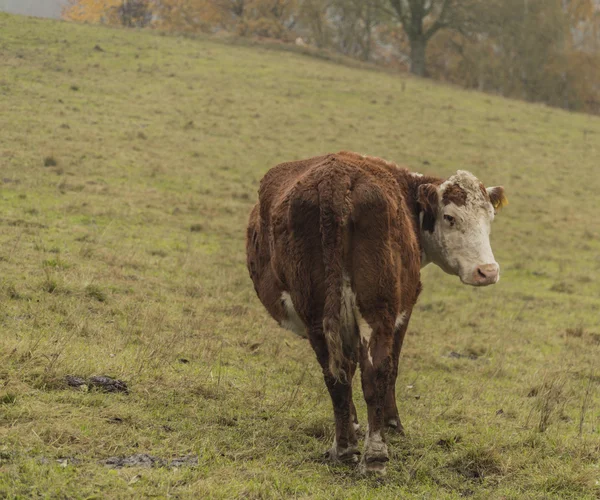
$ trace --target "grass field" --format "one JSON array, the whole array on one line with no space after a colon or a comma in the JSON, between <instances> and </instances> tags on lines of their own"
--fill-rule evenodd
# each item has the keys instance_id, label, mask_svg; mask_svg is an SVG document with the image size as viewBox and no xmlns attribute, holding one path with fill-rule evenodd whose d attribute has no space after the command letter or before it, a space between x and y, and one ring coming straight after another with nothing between
<instances>
[{"instance_id":1,"label":"grass field","mask_svg":"<svg viewBox=\"0 0 600 500\"><path fill-rule=\"evenodd\" d=\"M600 498L600 119L465 91L421 80L345 66L277 50L0 15L0 498L138 498L146 496L184 498ZM491 242L503 273L499 285L475 290L431 267L423 270L424 291L416 308L403 351L398 386L399 406L407 437L390 436L391 459L386 479L364 478L353 467L328 465L320 456L334 438L330 400L310 346L273 323L257 300L245 267L244 228L262 174L275 163L344 149L381 156L423 172L446 175L465 167L489 185L504 185L511 204L496 218ZM70 388L64 380L66 376L108 375L128 382L129 394ZM107 459L141 454L156 457L155 467L106 465ZM363 424L366 412L358 386L355 397Z\"/></svg>"}]
</instances>

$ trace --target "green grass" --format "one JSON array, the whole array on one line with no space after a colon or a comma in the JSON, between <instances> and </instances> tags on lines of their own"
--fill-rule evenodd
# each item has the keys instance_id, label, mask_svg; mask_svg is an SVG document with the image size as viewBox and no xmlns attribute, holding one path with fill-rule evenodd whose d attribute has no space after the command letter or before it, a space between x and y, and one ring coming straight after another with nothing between
<instances>
[{"instance_id":1,"label":"green grass","mask_svg":"<svg viewBox=\"0 0 600 500\"><path fill-rule=\"evenodd\" d=\"M138 498L146 496L193 498L598 498L600 494L600 284L600 119L509 100L269 49L0 15L0 498ZM500 284L484 289L468 288L433 267L423 270L424 290L410 326L402 357L397 396L407 437L390 437L391 460L385 480L361 477L354 468L324 464L320 454L331 444L333 428L331 405L316 360L308 344L275 326L256 298L245 267L244 231L261 176L276 163L344 149L382 156L424 172L448 175L460 167L471 170L488 185L504 185L510 202L495 222L492 243L503 272ZM142 453L165 460L192 455L199 458L197 466L110 469L105 459ZM78 390L65 385L66 376L108 375L128 382L130 394ZM358 386L355 396L363 425L366 411Z\"/></svg>"}]
</instances>

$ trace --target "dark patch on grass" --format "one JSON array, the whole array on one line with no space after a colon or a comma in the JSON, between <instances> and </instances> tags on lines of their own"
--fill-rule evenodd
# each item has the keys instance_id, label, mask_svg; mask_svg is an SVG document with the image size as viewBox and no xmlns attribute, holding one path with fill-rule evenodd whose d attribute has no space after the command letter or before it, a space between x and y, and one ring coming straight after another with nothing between
<instances>
[{"instance_id":1,"label":"dark patch on grass","mask_svg":"<svg viewBox=\"0 0 600 500\"><path fill-rule=\"evenodd\" d=\"M9 392L6 393L1 395L0 396L0 404L8 405L11 404L15 404L17 399L17 398L16 394Z\"/></svg>"},{"instance_id":2,"label":"dark patch on grass","mask_svg":"<svg viewBox=\"0 0 600 500\"><path fill-rule=\"evenodd\" d=\"M65 378L66 384L72 387L80 387L87 384L84 378L68 375Z\"/></svg>"},{"instance_id":3,"label":"dark patch on grass","mask_svg":"<svg viewBox=\"0 0 600 500\"><path fill-rule=\"evenodd\" d=\"M449 467L457 472L468 480L481 481L488 477L501 474L501 463L497 453L493 450L483 450L470 450L450 463Z\"/></svg>"},{"instance_id":4,"label":"dark patch on grass","mask_svg":"<svg viewBox=\"0 0 600 500\"><path fill-rule=\"evenodd\" d=\"M186 466L198 466L199 462L198 456L192 455L187 455L187 456L175 458L170 461L170 467L174 467L174 468Z\"/></svg>"},{"instance_id":5,"label":"dark patch on grass","mask_svg":"<svg viewBox=\"0 0 600 500\"><path fill-rule=\"evenodd\" d=\"M46 292L51 294L57 291L59 287L57 281L51 278L48 278L42 282L42 287L41 285L42 290Z\"/></svg>"},{"instance_id":6,"label":"dark patch on grass","mask_svg":"<svg viewBox=\"0 0 600 500\"><path fill-rule=\"evenodd\" d=\"M217 388L209 386L201 385L197 385L190 390L191 394L196 395L208 400L217 400L222 398Z\"/></svg>"},{"instance_id":7,"label":"dark patch on grass","mask_svg":"<svg viewBox=\"0 0 600 500\"><path fill-rule=\"evenodd\" d=\"M186 466L197 466L199 462L198 457L194 455L189 455L175 458L169 461L158 457L147 454L135 454L127 457L111 457L103 461L106 466L119 469L126 467L140 467L144 468L165 467L172 467L176 468Z\"/></svg>"},{"instance_id":8,"label":"dark patch on grass","mask_svg":"<svg viewBox=\"0 0 600 500\"><path fill-rule=\"evenodd\" d=\"M587 338L590 343L596 345L600 345L600 334L598 333L589 333Z\"/></svg>"},{"instance_id":9,"label":"dark patch on grass","mask_svg":"<svg viewBox=\"0 0 600 500\"><path fill-rule=\"evenodd\" d=\"M302 427L301 430L305 435L321 440L325 439L330 436L332 431L331 428L332 424L328 421L314 421L305 426Z\"/></svg>"},{"instance_id":10,"label":"dark patch on grass","mask_svg":"<svg viewBox=\"0 0 600 500\"><path fill-rule=\"evenodd\" d=\"M460 435L457 435L446 438L443 438L439 440L438 440L436 444L442 448L448 451L454 448L454 446L462 441L462 437Z\"/></svg>"},{"instance_id":11,"label":"dark patch on grass","mask_svg":"<svg viewBox=\"0 0 600 500\"><path fill-rule=\"evenodd\" d=\"M11 451L0 450L0 466L4 464L6 464L13 460L14 455Z\"/></svg>"},{"instance_id":12,"label":"dark patch on grass","mask_svg":"<svg viewBox=\"0 0 600 500\"><path fill-rule=\"evenodd\" d=\"M553 291L559 293L572 294L574 293L574 289L572 285L563 281L561 282L556 283L550 287L550 291Z\"/></svg>"},{"instance_id":13,"label":"dark patch on grass","mask_svg":"<svg viewBox=\"0 0 600 500\"><path fill-rule=\"evenodd\" d=\"M217 422L220 426L229 427L234 427L238 425L236 417L218 416L217 418Z\"/></svg>"},{"instance_id":14,"label":"dark patch on grass","mask_svg":"<svg viewBox=\"0 0 600 500\"><path fill-rule=\"evenodd\" d=\"M198 285L189 285L185 287L184 292L185 290L185 295L192 298L198 298L202 296L203 295L202 288Z\"/></svg>"},{"instance_id":15,"label":"dark patch on grass","mask_svg":"<svg viewBox=\"0 0 600 500\"><path fill-rule=\"evenodd\" d=\"M70 90L75 91L79 91L80 89L81 88L77 85L74 84L70 86Z\"/></svg>"},{"instance_id":16,"label":"dark patch on grass","mask_svg":"<svg viewBox=\"0 0 600 500\"><path fill-rule=\"evenodd\" d=\"M54 167L58 165L58 163L54 156L46 156L44 159L44 166L47 167Z\"/></svg>"},{"instance_id":17,"label":"dark patch on grass","mask_svg":"<svg viewBox=\"0 0 600 500\"><path fill-rule=\"evenodd\" d=\"M14 284L9 284L5 286L5 292L8 297L13 300L18 300L22 298L21 294L18 292Z\"/></svg>"},{"instance_id":18,"label":"dark patch on grass","mask_svg":"<svg viewBox=\"0 0 600 500\"><path fill-rule=\"evenodd\" d=\"M69 183L63 180L63 181L58 184L58 188L61 193L63 194L69 191L76 192L80 192L84 190L86 185L82 184L75 184Z\"/></svg>"},{"instance_id":19,"label":"dark patch on grass","mask_svg":"<svg viewBox=\"0 0 600 500\"><path fill-rule=\"evenodd\" d=\"M467 354L463 354L453 351L448 354L449 359L450 358L459 359L464 359L475 360L479 359L477 355L472 353Z\"/></svg>"},{"instance_id":20,"label":"dark patch on grass","mask_svg":"<svg viewBox=\"0 0 600 500\"><path fill-rule=\"evenodd\" d=\"M218 306L212 306L208 309L212 312L229 316L241 316L246 315L248 311L248 307L242 305L234 304L236 305Z\"/></svg>"},{"instance_id":21,"label":"dark patch on grass","mask_svg":"<svg viewBox=\"0 0 600 500\"><path fill-rule=\"evenodd\" d=\"M198 223L194 224L193 223L190 227L190 231L193 232L201 232L204 230L204 226L202 224Z\"/></svg>"},{"instance_id":22,"label":"dark patch on grass","mask_svg":"<svg viewBox=\"0 0 600 500\"><path fill-rule=\"evenodd\" d=\"M567 337L582 338L585 332L584 328L581 326L577 326L579 327L571 328L567 328L565 333Z\"/></svg>"},{"instance_id":23,"label":"dark patch on grass","mask_svg":"<svg viewBox=\"0 0 600 500\"><path fill-rule=\"evenodd\" d=\"M94 376L90 377L88 381L90 388L94 388L99 389L105 392L115 393L116 392L121 392L128 393L129 391L127 384L124 381L105 376Z\"/></svg>"},{"instance_id":24,"label":"dark patch on grass","mask_svg":"<svg viewBox=\"0 0 600 500\"><path fill-rule=\"evenodd\" d=\"M157 467L161 467L165 465L165 461L163 459L146 454L136 454L128 457L111 457L105 460L104 464L110 467L116 468L131 467L141 467L146 468Z\"/></svg>"},{"instance_id":25,"label":"dark patch on grass","mask_svg":"<svg viewBox=\"0 0 600 500\"><path fill-rule=\"evenodd\" d=\"M76 237L75 240L75 241L82 242L95 242L95 238L92 235L88 234L84 234L84 235Z\"/></svg>"},{"instance_id":26,"label":"dark patch on grass","mask_svg":"<svg viewBox=\"0 0 600 500\"><path fill-rule=\"evenodd\" d=\"M93 376L86 379L82 377L70 375L68 375L63 379L69 387L80 388L98 389L110 393L121 392L128 393L129 391L127 384L123 381L106 376Z\"/></svg>"},{"instance_id":27,"label":"dark patch on grass","mask_svg":"<svg viewBox=\"0 0 600 500\"><path fill-rule=\"evenodd\" d=\"M250 199L250 194L246 192L242 192L240 193L234 193L233 196L234 199L237 199L246 201Z\"/></svg>"},{"instance_id":28,"label":"dark patch on grass","mask_svg":"<svg viewBox=\"0 0 600 500\"><path fill-rule=\"evenodd\" d=\"M48 226L36 222L26 221L22 219L0 219L0 223L3 222L10 226L16 227L33 228L37 228L44 229Z\"/></svg>"},{"instance_id":29,"label":"dark patch on grass","mask_svg":"<svg viewBox=\"0 0 600 500\"><path fill-rule=\"evenodd\" d=\"M160 249L155 249L157 250L149 250L149 254L153 256L155 256L163 258L167 256L169 254L165 251Z\"/></svg>"},{"instance_id":30,"label":"dark patch on grass","mask_svg":"<svg viewBox=\"0 0 600 500\"><path fill-rule=\"evenodd\" d=\"M90 284L85 287L85 295L90 298L97 300L99 302L106 302L107 298L106 294L98 285Z\"/></svg>"}]
</instances>

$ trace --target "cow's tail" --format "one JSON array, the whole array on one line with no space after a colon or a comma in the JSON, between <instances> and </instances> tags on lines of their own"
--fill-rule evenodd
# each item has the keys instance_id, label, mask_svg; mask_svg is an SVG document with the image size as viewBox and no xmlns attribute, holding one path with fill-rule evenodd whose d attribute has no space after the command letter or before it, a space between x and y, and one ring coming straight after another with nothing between
<instances>
[{"instance_id":1,"label":"cow's tail","mask_svg":"<svg viewBox=\"0 0 600 500\"><path fill-rule=\"evenodd\" d=\"M340 319L341 314L344 273L343 266L344 257L343 244L343 233L349 211L349 179L345 173L336 168L332 167L318 185L320 214L320 229L325 272L325 284L326 290L323 319L324 334L329 355L329 369L334 378L339 381L347 381L347 375L344 368L347 364L346 359Z\"/></svg>"}]
</instances>

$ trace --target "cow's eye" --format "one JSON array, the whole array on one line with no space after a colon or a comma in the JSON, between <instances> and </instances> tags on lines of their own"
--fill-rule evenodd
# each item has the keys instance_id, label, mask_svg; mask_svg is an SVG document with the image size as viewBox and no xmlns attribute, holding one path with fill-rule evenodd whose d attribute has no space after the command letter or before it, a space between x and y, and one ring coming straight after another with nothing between
<instances>
[{"instance_id":1,"label":"cow's eye","mask_svg":"<svg viewBox=\"0 0 600 500\"><path fill-rule=\"evenodd\" d=\"M455 218L449 215L444 215L444 219L449 222L450 226L454 226L455 222Z\"/></svg>"}]
</instances>

